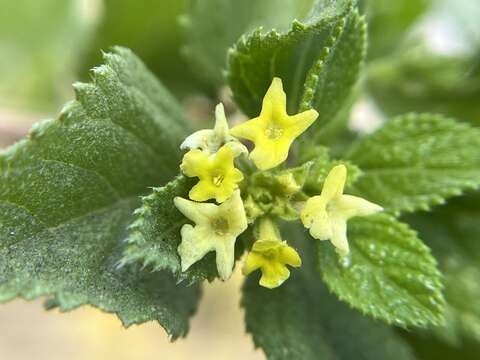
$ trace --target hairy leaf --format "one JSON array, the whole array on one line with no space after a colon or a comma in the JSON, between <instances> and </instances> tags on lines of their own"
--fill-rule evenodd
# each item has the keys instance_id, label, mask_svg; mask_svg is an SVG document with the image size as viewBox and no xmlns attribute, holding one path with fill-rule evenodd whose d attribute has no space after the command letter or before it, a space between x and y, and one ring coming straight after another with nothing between
<instances>
[{"instance_id":1,"label":"hairy leaf","mask_svg":"<svg viewBox=\"0 0 480 360\"><path fill-rule=\"evenodd\" d=\"M363 138L351 150L348 158L362 169L362 175L355 184L356 192L368 200L381 205L391 212L409 212L421 209L427 209L434 205L443 203L446 198L459 194L468 189L477 188L480 184L480 130L438 115L426 114L411 114L396 118L374 133Z\"/></svg>"},{"instance_id":2,"label":"hairy leaf","mask_svg":"<svg viewBox=\"0 0 480 360\"><path fill-rule=\"evenodd\" d=\"M17 297L31 299L41 296L54 297L53 302L63 310L69 310L84 304L91 304L105 311L116 313L125 325L153 320L159 321L172 338L185 335L188 329L188 319L195 310L199 295L198 287L178 287L168 274L143 272L136 266L118 269L128 225L132 220L132 211L138 204L137 196L145 192L146 187L164 182L176 173L179 159L178 144L185 132L186 125L176 103L136 57L126 49L116 48L113 53L105 54L106 64L93 70L93 83L75 85L77 100L67 104L58 119L39 123L32 131L29 139L24 140L0 154L0 301L7 301Z\"/></svg>"},{"instance_id":3,"label":"hairy leaf","mask_svg":"<svg viewBox=\"0 0 480 360\"><path fill-rule=\"evenodd\" d=\"M279 33L275 29L263 34L261 29L246 37L241 38L229 53L228 79L238 105L249 115L254 117L259 113L263 97L273 77L277 76L283 80L288 102L288 110L293 113L306 108L312 107L318 110L320 115L313 127L323 127L339 113L349 96L352 86L356 81L365 50L365 35L364 22L350 1L345 0L337 2L318 1L305 21L294 21L291 30Z\"/></svg>"},{"instance_id":4,"label":"hairy leaf","mask_svg":"<svg viewBox=\"0 0 480 360\"><path fill-rule=\"evenodd\" d=\"M181 19L181 23L185 29L186 44L183 50L185 57L192 66L195 74L211 86L218 87L225 83L223 72L226 66L227 49L238 40L241 35L260 26L270 29L277 27L282 28L288 26L295 17L301 17L307 12L313 0L243 0L239 1L229 0L194 0L187 12Z\"/></svg>"},{"instance_id":5,"label":"hairy leaf","mask_svg":"<svg viewBox=\"0 0 480 360\"><path fill-rule=\"evenodd\" d=\"M330 289L342 300L364 313L389 323L405 327L411 325L417 326L438 325L443 321L443 312L444 302L442 294L441 276L436 263L429 250L408 226L387 215L382 214L363 218L351 219L348 224L348 235L351 252L347 257L338 257L330 243L318 241L318 266L324 280Z\"/></svg>"},{"instance_id":6,"label":"hairy leaf","mask_svg":"<svg viewBox=\"0 0 480 360\"><path fill-rule=\"evenodd\" d=\"M292 276L280 287L272 290L259 287L257 276L250 276L243 288L242 305L245 309L247 331L252 334L255 345L262 348L268 358L273 360L292 359L337 359L369 359L392 359L397 360L414 358L408 346L388 327L365 317L343 304L330 294L322 284L309 258L314 252L303 249L301 253L303 264L300 269L292 271Z\"/></svg>"}]
</instances>

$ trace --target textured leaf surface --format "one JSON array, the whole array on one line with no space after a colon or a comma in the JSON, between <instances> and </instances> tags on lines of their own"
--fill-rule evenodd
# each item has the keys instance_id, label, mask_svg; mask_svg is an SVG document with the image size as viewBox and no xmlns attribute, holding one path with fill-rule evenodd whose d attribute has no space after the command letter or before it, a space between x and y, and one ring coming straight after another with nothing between
<instances>
[{"instance_id":1,"label":"textured leaf surface","mask_svg":"<svg viewBox=\"0 0 480 360\"><path fill-rule=\"evenodd\" d=\"M365 33L364 22L349 0L335 2L325 1L317 1L310 15L302 22L294 21L291 30L280 33L275 30L264 33L259 29L249 36L241 38L229 54L228 80L238 104L249 116L255 116L259 113L263 97L274 76L282 78L288 101L288 109L291 113L310 107L317 109L320 115L313 127L323 127L336 116L349 96L352 86L356 81L360 65L365 54Z\"/></svg>"},{"instance_id":2,"label":"textured leaf surface","mask_svg":"<svg viewBox=\"0 0 480 360\"><path fill-rule=\"evenodd\" d=\"M269 359L277 360L290 359L334 359L339 360L362 359L366 360L383 359L405 360L414 358L409 349L392 329L365 317L340 302L326 290L308 258L314 252L305 250L301 253L303 264L301 268L292 272L292 277L280 287L272 290L260 287L256 276L249 276L243 289L242 305L245 309L247 331L252 334L255 345L262 348Z\"/></svg>"},{"instance_id":3,"label":"textured leaf surface","mask_svg":"<svg viewBox=\"0 0 480 360\"><path fill-rule=\"evenodd\" d=\"M242 34L261 26L268 29L278 27L282 28L288 26L295 17L303 17L310 7L313 0L243 0L239 1L211 0L194 0L181 22L185 29L186 44L183 52L186 58L192 65L196 75L212 86L217 87L225 83L223 72L226 66L226 59L227 49L235 43Z\"/></svg>"},{"instance_id":4,"label":"textured leaf surface","mask_svg":"<svg viewBox=\"0 0 480 360\"><path fill-rule=\"evenodd\" d=\"M327 285L339 298L364 313L392 324L403 326L424 326L442 323L444 302L442 294L441 276L436 263L429 250L408 226L387 215L382 214L363 218L355 218L348 222L348 236L351 252L347 257L339 257L328 242L318 242L318 266Z\"/></svg>"},{"instance_id":5,"label":"textured leaf surface","mask_svg":"<svg viewBox=\"0 0 480 360\"><path fill-rule=\"evenodd\" d=\"M446 198L459 194L468 189L477 188L480 184L480 130L437 115L425 114L419 115L411 114L394 119L374 133L364 138L352 148L348 158L362 169L362 175L355 184L356 191L363 197L386 208L391 212L413 211L420 209L428 209L430 206L443 203Z\"/></svg>"},{"instance_id":6,"label":"textured leaf surface","mask_svg":"<svg viewBox=\"0 0 480 360\"><path fill-rule=\"evenodd\" d=\"M480 208L480 196L476 194L454 200L446 206L438 208L432 213L411 216L407 219L420 233L427 243L431 246L433 253L438 260L440 267L444 274L446 306L446 326L434 329L437 335L452 345L459 346L466 340L474 341L480 345L480 242L478 241Z\"/></svg>"},{"instance_id":7,"label":"textured leaf surface","mask_svg":"<svg viewBox=\"0 0 480 360\"><path fill-rule=\"evenodd\" d=\"M166 274L141 272L137 267L117 268L131 215L138 203L137 196L145 191L147 186L161 183L175 174L180 155L176 149L185 131L185 123L175 102L135 56L126 49L117 48L114 52L105 55L106 64L93 70L93 82L89 84L76 84L77 100L68 104L58 119L38 124L32 131L29 137L0 154L0 301L7 301L17 297L31 299L41 296L50 296L62 310L69 310L84 304L91 304L105 311L117 313L125 325L157 319L173 338L184 335L188 328L188 318L194 312L199 294L198 287L176 287L173 279Z\"/></svg>"}]
</instances>

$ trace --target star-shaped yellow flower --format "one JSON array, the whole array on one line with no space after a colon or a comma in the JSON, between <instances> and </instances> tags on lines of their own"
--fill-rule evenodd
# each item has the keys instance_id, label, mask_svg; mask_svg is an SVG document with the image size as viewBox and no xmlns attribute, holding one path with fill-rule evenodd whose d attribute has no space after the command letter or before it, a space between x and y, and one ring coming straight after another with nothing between
<instances>
[{"instance_id":1,"label":"star-shaped yellow flower","mask_svg":"<svg viewBox=\"0 0 480 360\"><path fill-rule=\"evenodd\" d=\"M173 200L178 210L195 223L195 227L189 224L184 225L181 230L182 241L178 248L178 252L181 258L182 271L185 271L211 251L216 251L216 262L218 273L223 280L228 279L232 273L234 262L234 250L236 238L247 228L247 221L243 204L238 189L230 198L221 205L217 205L210 203L199 203L178 197Z\"/></svg>"},{"instance_id":2,"label":"star-shaped yellow flower","mask_svg":"<svg viewBox=\"0 0 480 360\"><path fill-rule=\"evenodd\" d=\"M347 238L347 220L356 216L367 216L383 210L380 206L358 197L349 195L344 195L343 192L347 175L347 168L343 165L338 165L331 170L325 180L321 195L312 197L308 199L304 208L301 213L301 218L302 222L306 228L310 229L310 234L315 238L321 240L330 240L335 247L340 255L345 255L349 253L349 246Z\"/></svg>"},{"instance_id":3,"label":"star-shaped yellow flower","mask_svg":"<svg viewBox=\"0 0 480 360\"><path fill-rule=\"evenodd\" d=\"M220 103L216 106L215 113L215 124L214 129L204 129L195 132L186 138L180 147L183 150L201 149L208 154L212 154L218 151L222 145L226 145L230 147L235 156L242 154L248 154L247 148L231 135L229 129L223 105L224 104Z\"/></svg>"},{"instance_id":4,"label":"star-shaped yellow flower","mask_svg":"<svg viewBox=\"0 0 480 360\"><path fill-rule=\"evenodd\" d=\"M308 128L318 117L318 113L313 109L291 116L288 115L286 109L286 95L283 89L281 78L274 78L264 98L261 112L259 116L235 127L230 131L232 135L250 140L255 143L255 149L251 152L250 157L257 167L262 170L266 170L274 167L287 160L289 149L294 140Z\"/></svg>"},{"instance_id":5,"label":"star-shaped yellow flower","mask_svg":"<svg viewBox=\"0 0 480 360\"><path fill-rule=\"evenodd\" d=\"M185 154L181 166L183 173L189 177L197 177L201 180L189 191L189 196L192 200L199 201L205 201L210 199L214 199L219 203L221 203L230 197L234 191L238 188L238 183L243 180L243 176L242 172L234 167L234 154L230 147L224 145L214 155L208 155L200 150L196 149L192 150Z\"/></svg>"},{"instance_id":6,"label":"star-shaped yellow flower","mask_svg":"<svg viewBox=\"0 0 480 360\"><path fill-rule=\"evenodd\" d=\"M284 241L279 238L278 230L273 225L270 220L262 220L260 231L260 239L255 242L250 253L248 255L243 270L243 275L247 275L261 268L262 274L259 285L269 288L274 288L279 286L291 275L286 265L297 267L301 266L301 259L297 252Z\"/></svg>"}]
</instances>

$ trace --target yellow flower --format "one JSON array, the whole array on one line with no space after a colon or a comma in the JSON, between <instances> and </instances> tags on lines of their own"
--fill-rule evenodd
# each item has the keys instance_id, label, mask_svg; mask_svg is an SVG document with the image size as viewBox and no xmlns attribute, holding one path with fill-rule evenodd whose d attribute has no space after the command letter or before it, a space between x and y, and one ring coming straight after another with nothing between
<instances>
[{"instance_id":1,"label":"yellow flower","mask_svg":"<svg viewBox=\"0 0 480 360\"><path fill-rule=\"evenodd\" d=\"M182 271L185 271L211 251L216 251L216 262L218 273L223 280L228 279L231 275L234 263L234 250L236 238L247 228L247 221L243 204L240 195L240 191L236 190L230 198L221 205L217 205L210 203L199 203L177 197L173 200L178 210L195 223L195 227L189 224L184 225L181 230L182 241L178 248L178 252L181 258Z\"/></svg>"},{"instance_id":2,"label":"yellow flower","mask_svg":"<svg viewBox=\"0 0 480 360\"><path fill-rule=\"evenodd\" d=\"M192 200L199 201L205 201L210 199L214 199L219 203L221 203L230 197L234 191L238 188L238 183L243 180L243 176L242 172L234 167L234 155L232 151L228 146L224 145L214 154L210 156L198 149L190 150L184 157L181 166L183 173L189 177L197 177L201 180L189 191L189 196Z\"/></svg>"},{"instance_id":3,"label":"yellow flower","mask_svg":"<svg viewBox=\"0 0 480 360\"><path fill-rule=\"evenodd\" d=\"M301 259L297 252L284 241L280 240L278 232L273 223L269 220L262 219L260 225L260 239L255 242L250 253L248 255L243 270L243 275L248 275L257 269L261 269L262 274L259 285L269 288L274 288L279 286L291 275L286 265L297 267L301 266Z\"/></svg>"},{"instance_id":4,"label":"yellow flower","mask_svg":"<svg viewBox=\"0 0 480 360\"><path fill-rule=\"evenodd\" d=\"M318 113L313 109L291 116L286 113L286 95L283 89L281 78L274 78L264 98L261 112L259 116L235 127L231 130L231 134L235 136L247 139L255 143L255 149L251 152L250 157L257 167L262 170L266 170L274 167L287 160L289 149L294 140L308 128L318 117Z\"/></svg>"},{"instance_id":5,"label":"yellow flower","mask_svg":"<svg viewBox=\"0 0 480 360\"><path fill-rule=\"evenodd\" d=\"M247 148L237 140L237 139L230 135L229 129L224 109L223 104L219 103L216 107L215 112L216 119L214 129L206 129L197 131L186 138L180 147L183 150L200 149L209 154L212 154L218 151L221 146L226 145L230 147L235 156L242 154L248 154Z\"/></svg>"},{"instance_id":6,"label":"yellow flower","mask_svg":"<svg viewBox=\"0 0 480 360\"><path fill-rule=\"evenodd\" d=\"M358 197L343 194L344 187L347 175L347 168L343 165L338 165L331 170L325 180L321 195L312 197L308 199L304 208L301 213L301 218L302 222L306 228L310 229L310 234L315 238L321 240L330 240L335 247L340 255L345 255L349 253L349 247L347 237L347 220L356 216L367 216L383 210L380 206Z\"/></svg>"}]
</instances>

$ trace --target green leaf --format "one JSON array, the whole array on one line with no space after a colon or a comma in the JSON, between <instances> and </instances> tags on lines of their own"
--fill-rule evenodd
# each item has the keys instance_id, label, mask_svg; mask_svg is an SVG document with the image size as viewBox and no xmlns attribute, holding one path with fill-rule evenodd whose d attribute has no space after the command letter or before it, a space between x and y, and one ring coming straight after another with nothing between
<instances>
[{"instance_id":1,"label":"green leaf","mask_svg":"<svg viewBox=\"0 0 480 360\"><path fill-rule=\"evenodd\" d=\"M106 64L93 70L93 83L75 85L77 100L67 104L58 119L36 124L29 137L0 154L0 301L7 301L17 297L31 299L46 295L63 310L70 310L84 304L91 304L105 311L116 313L125 325L157 320L173 338L185 335L188 329L188 319L195 310L199 295L198 287L178 287L168 274L143 272L137 266L118 268L123 250L127 227L132 221L132 212L138 204L138 195L144 193L147 186L162 183L176 173L180 154L177 147L185 132L185 122L176 103L136 57L126 49L118 48L105 55Z\"/></svg>"},{"instance_id":2,"label":"green leaf","mask_svg":"<svg viewBox=\"0 0 480 360\"><path fill-rule=\"evenodd\" d=\"M413 215L407 218L414 228L419 230L422 236L431 247L434 255L439 261L440 268L444 274L446 306L446 326L434 329L434 333L451 345L459 346L466 341L473 341L480 345L480 254L480 245L478 241L480 208L479 206L480 196L476 194L453 200L446 206L437 208L433 213Z\"/></svg>"},{"instance_id":3,"label":"green leaf","mask_svg":"<svg viewBox=\"0 0 480 360\"><path fill-rule=\"evenodd\" d=\"M351 1L344 0L336 2L318 1L307 19L302 22L294 21L290 31L279 33L275 29L264 34L260 29L249 36L241 38L229 53L228 79L237 103L249 116L255 116L259 113L263 97L274 76L282 78L287 96L289 112L293 113L306 108L312 107L318 110L320 115L313 127L317 128L324 127L339 113L349 97L352 87L356 81L361 63L364 57L366 40L364 20L358 14Z\"/></svg>"},{"instance_id":4,"label":"green leaf","mask_svg":"<svg viewBox=\"0 0 480 360\"><path fill-rule=\"evenodd\" d=\"M348 235L351 252L349 256L339 257L329 242L318 242L318 265L323 279L331 290L342 300L364 313L389 323L405 327L412 325L416 326L439 325L443 320L444 301L442 294L441 276L436 263L429 250L408 226L385 214L353 219L348 222Z\"/></svg>"},{"instance_id":5,"label":"green leaf","mask_svg":"<svg viewBox=\"0 0 480 360\"><path fill-rule=\"evenodd\" d=\"M361 168L363 174L355 184L356 192L368 200L381 205L391 212L409 212L421 209L427 209L434 205L443 203L446 198L459 194L468 189L477 188L480 184L480 158L478 150L480 146L480 130L438 115L426 114L411 114L393 119L374 133L365 137L352 147L348 158Z\"/></svg>"},{"instance_id":6,"label":"green leaf","mask_svg":"<svg viewBox=\"0 0 480 360\"><path fill-rule=\"evenodd\" d=\"M186 44L182 51L185 57L192 66L194 73L206 83L213 87L219 87L225 83L223 72L226 66L226 58L227 50L243 33L248 32L260 26L268 29L278 27L282 28L288 26L295 17L303 17L310 7L313 0L243 0L239 1L231 0L197 0L192 2L188 11L181 19L181 23L185 29Z\"/></svg>"},{"instance_id":7,"label":"green leaf","mask_svg":"<svg viewBox=\"0 0 480 360\"><path fill-rule=\"evenodd\" d=\"M339 360L362 359L368 360L381 359L403 360L415 359L408 346L387 326L373 321L350 309L331 295L321 283L309 259L314 252L302 249L301 253L303 264L300 269L292 271L292 276L280 287L272 290L259 287L257 276L249 276L243 288L242 306L245 310L247 332L252 334L255 345L263 349L269 360L293 359L335 359Z\"/></svg>"}]
</instances>

